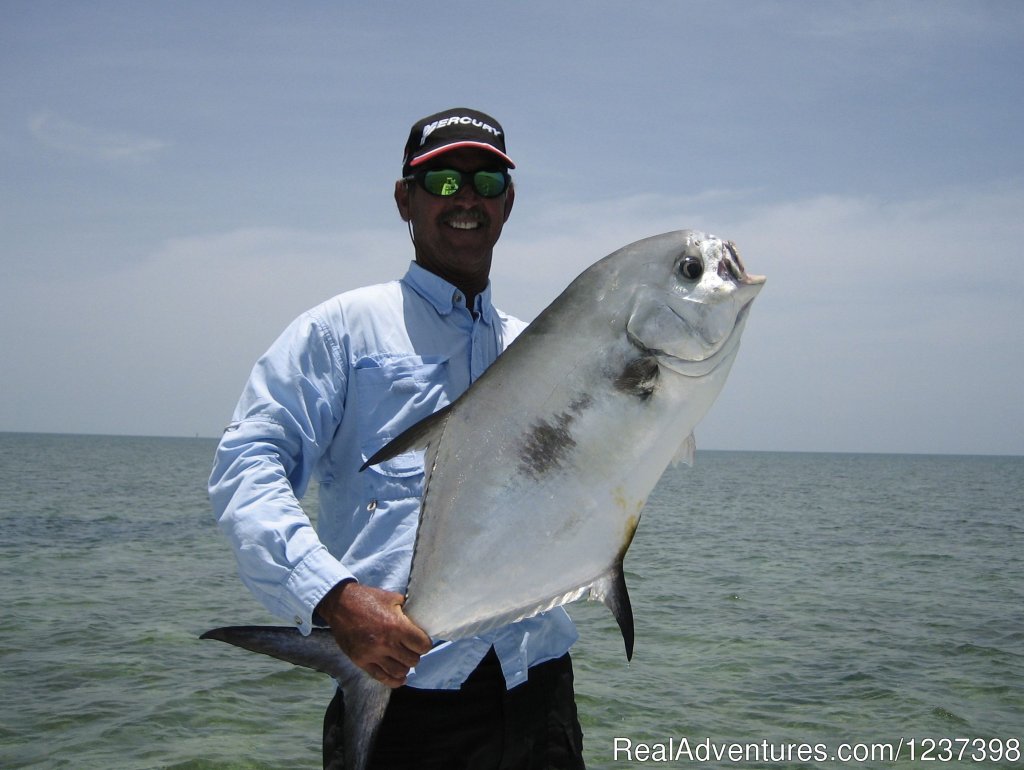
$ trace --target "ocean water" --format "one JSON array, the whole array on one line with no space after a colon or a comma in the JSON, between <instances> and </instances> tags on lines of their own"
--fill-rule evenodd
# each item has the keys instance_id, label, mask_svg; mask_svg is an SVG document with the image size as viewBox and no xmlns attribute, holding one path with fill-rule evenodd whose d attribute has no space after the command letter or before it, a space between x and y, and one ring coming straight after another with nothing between
<instances>
[{"instance_id":1,"label":"ocean water","mask_svg":"<svg viewBox=\"0 0 1024 770\"><path fill-rule=\"evenodd\" d=\"M615 623L603 606L579 602L569 608L582 634L573 656L588 768L705 767L1024 767L1024 458L720 452L702 452L693 468L669 469L648 503L625 566L637 624L634 660L627 665ZM215 444L213 440L0 434L0 768L191 768L318 768L321 718L332 689L328 678L214 642L199 642L198 634L217 625L274 622L242 587L207 506L205 482ZM713 756L727 750L744 752L731 762Z\"/></svg>"}]
</instances>

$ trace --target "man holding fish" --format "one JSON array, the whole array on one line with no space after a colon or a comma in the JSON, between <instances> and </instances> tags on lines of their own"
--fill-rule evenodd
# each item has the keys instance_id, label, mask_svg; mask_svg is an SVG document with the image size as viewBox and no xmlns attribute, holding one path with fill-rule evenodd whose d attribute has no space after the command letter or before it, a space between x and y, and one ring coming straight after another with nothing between
<instances>
[{"instance_id":1,"label":"man holding fish","mask_svg":"<svg viewBox=\"0 0 1024 770\"><path fill-rule=\"evenodd\" d=\"M471 109L453 108L417 121L410 132L394 197L414 244L415 259L402 279L342 293L297 318L256 364L218 449L209 492L220 526L234 547L243 581L269 610L308 635L315 625L328 625L338 645L359 668L393 690L369 763L372 768L582 768L582 735L576 713L568 651L578 635L562 607L458 641L432 639L403 614L424 479L423 452L408 451L359 471L387 442L459 397L526 326L492 306L489 279L493 250L515 201L503 128L493 117ZM324 719L324 768L343 767L343 699L340 689ZM298 503L313 478L319 482L320 508L315 529Z\"/></svg>"}]
</instances>

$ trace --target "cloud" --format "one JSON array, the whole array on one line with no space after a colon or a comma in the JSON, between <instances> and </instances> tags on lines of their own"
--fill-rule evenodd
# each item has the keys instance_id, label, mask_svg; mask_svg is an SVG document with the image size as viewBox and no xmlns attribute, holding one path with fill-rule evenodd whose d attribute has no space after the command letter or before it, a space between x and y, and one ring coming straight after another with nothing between
<instances>
[{"instance_id":1,"label":"cloud","mask_svg":"<svg viewBox=\"0 0 1024 770\"><path fill-rule=\"evenodd\" d=\"M647 196L560 205L553 200L517 210L495 255L494 284L499 306L530 319L585 267L626 242L685 226L710 230L738 242L749 270L769 277L755 305L739 357L723 395L697 432L701 447L833 451L1024 452L1016 426L1024 423L1018 389L1024 374L1024 313L1019 300L1024 283L1016 264L1024 226L1013 213L1024 207L1024 190L1004 187L939 191L924 198L896 202L864 197L822 196L768 204L749 191L682 198ZM215 434L228 416L251 365L295 315L339 291L400 276L413 251L398 221L381 230L322 231L258 227L172 239L113 275L48 280L8 287L0 320L8 330L0 424L7 428L160 434Z\"/></svg>"},{"instance_id":2,"label":"cloud","mask_svg":"<svg viewBox=\"0 0 1024 770\"><path fill-rule=\"evenodd\" d=\"M683 227L702 228L738 242L749 271L768 275L768 284L755 304L739 359L721 400L701 427L702 446L854 451L1024 452L1024 443L1008 426L1024 424L1024 409L1017 394L1024 372L1024 314L1024 274L1018 267L1023 231L1024 189L1002 183L984 188L950 188L912 199L827 195L764 203L754 191L681 198L645 196L547 208L535 237L529 223L502 245L495 267L497 294L507 309L530 317L584 267L614 249L645 236Z\"/></svg>"},{"instance_id":3,"label":"cloud","mask_svg":"<svg viewBox=\"0 0 1024 770\"><path fill-rule=\"evenodd\" d=\"M551 298L538 296L546 289L564 285L589 263L627 243L668 230L690 228L708 231L737 242L750 270L773 277L772 293L795 305L887 303L890 307L947 296L1018 297L1024 286L1024 275L1016 269L1024 228L1019 213L1024 207L1024 190L1010 183L983 188L950 188L912 199L891 200L870 196L823 195L783 201L763 201L757 191L725 191L682 197L647 195L588 203L550 204L527 224L510 220L504 240L499 245L494 269L495 283L534 313Z\"/></svg>"},{"instance_id":4,"label":"cloud","mask_svg":"<svg viewBox=\"0 0 1024 770\"><path fill-rule=\"evenodd\" d=\"M0 429L167 435L216 434L225 423L252 364L291 319L310 306L342 290L400 276L411 254L406 235L400 227L389 233L366 231L339 233L272 227L257 227L171 239L139 259L112 272L21 277L3 287L0 308L5 364L0 373Z\"/></svg>"},{"instance_id":5,"label":"cloud","mask_svg":"<svg viewBox=\"0 0 1024 770\"><path fill-rule=\"evenodd\" d=\"M497 296L505 302L509 311L526 318L532 318L584 269L598 259L627 244L658 233L687 228L725 234L723 214L750 198L750 190L711 190L698 195L678 196L643 194L585 202L545 199L516 209L496 250L492 274Z\"/></svg>"},{"instance_id":6,"label":"cloud","mask_svg":"<svg viewBox=\"0 0 1024 770\"><path fill-rule=\"evenodd\" d=\"M31 118L28 125L29 131L37 142L48 149L92 160L106 162L140 162L149 160L168 146L164 141L140 136L125 132L111 130L84 125L50 113L40 113Z\"/></svg>"}]
</instances>

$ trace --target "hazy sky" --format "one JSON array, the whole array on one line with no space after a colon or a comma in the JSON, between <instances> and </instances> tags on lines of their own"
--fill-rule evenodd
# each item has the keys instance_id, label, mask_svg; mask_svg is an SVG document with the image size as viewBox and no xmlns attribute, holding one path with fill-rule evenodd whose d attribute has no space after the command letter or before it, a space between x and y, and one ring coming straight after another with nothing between
<instances>
[{"instance_id":1,"label":"hazy sky","mask_svg":"<svg viewBox=\"0 0 1024 770\"><path fill-rule=\"evenodd\" d=\"M472 106L494 114L505 126L518 194L492 273L498 306L530 319L588 264L626 243L668 230L700 228L737 241L750 271L767 275L727 388L696 434L699 448L1024 454L1024 277L1024 2L669 2L458 2L0 2L0 430L215 436L227 421L252 363L296 314L341 290L402 275L413 252L391 197L408 128L418 117L452 106Z\"/></svg>"}]
</instances>

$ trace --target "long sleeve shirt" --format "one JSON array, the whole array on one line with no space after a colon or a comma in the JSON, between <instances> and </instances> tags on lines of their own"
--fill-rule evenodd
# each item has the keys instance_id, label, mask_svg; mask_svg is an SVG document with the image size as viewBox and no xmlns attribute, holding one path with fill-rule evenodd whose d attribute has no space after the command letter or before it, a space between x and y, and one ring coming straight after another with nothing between
<instances>
[{"instance_id":1,"label":"long sleeve shirt","mask_svg":"<svg viewBox=\"0 0 1024 770\"><path fill-rule=\"evenodd\" d=\"M494 308L489 285L469 309L460 290L413 262L403 279L340 294L298 317L256 363L218 448L208 491L219 525L234 548L242 580L267 609L308 635L313 625L315 608L332 587L346 579L404 594L408 581L424 477L422 452L405 453L360 472L363 462L404 430L459 397L526 325ZM560 608L472 638L437 643L408 676L409 686L433 689L457 689L493 645L510 688L526 680L528 666L563 655L578 637L566 612ZM299 503L312 479L318 480L320 505L315 529Z\"/></svg>"}]
</instances>

